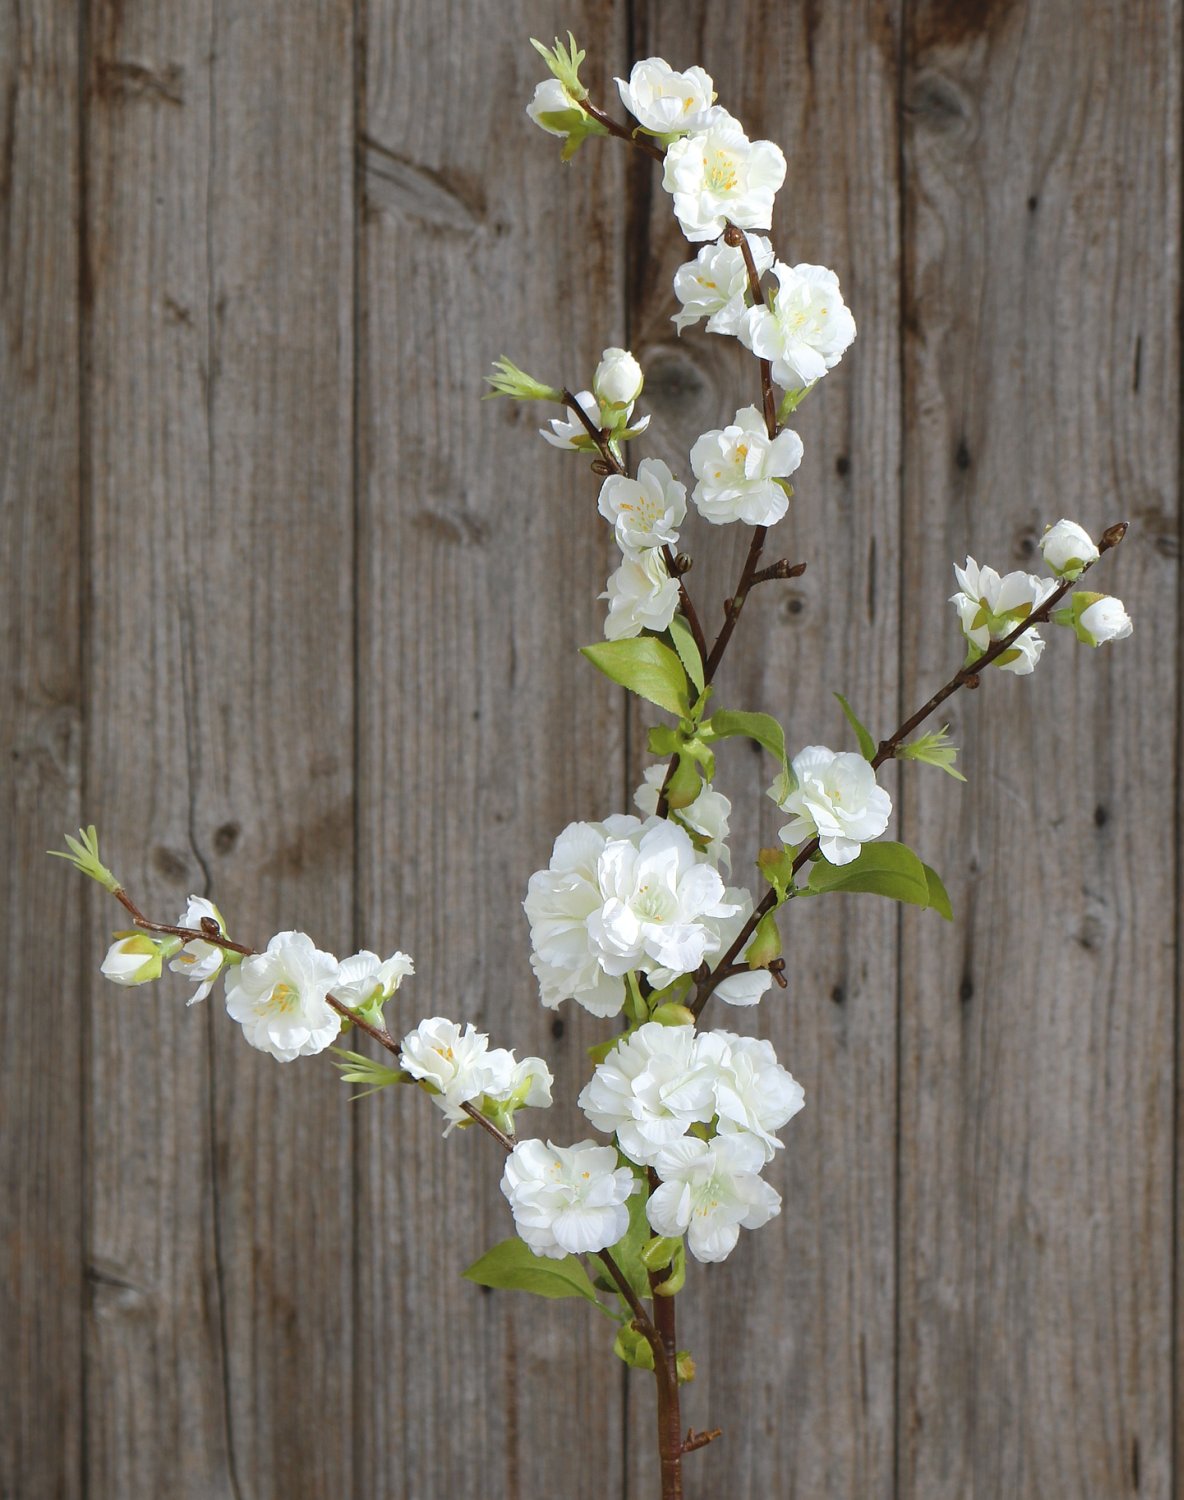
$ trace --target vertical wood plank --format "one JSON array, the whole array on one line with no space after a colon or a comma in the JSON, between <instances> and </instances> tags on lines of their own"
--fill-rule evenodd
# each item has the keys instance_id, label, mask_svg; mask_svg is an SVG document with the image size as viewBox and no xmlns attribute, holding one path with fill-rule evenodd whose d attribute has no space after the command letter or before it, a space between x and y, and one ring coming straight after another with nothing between
<instances>
[{"instance_id":1,"label":"vertical wood plank","mask_svg":"<svg viewBox=\"0 0 1184 1500\"><path fill-rule=\"evenodd\" d=\"M1174 717L1160 711L1176 668L1179 219L1179 5L999 1L962 7L932 0L910 6L905 90L907 212L906 571L905 692L919 702L957 666L961 646L948 604L952 562L969 552L1003 570L1037 566L1040 528L1066 514L1095 530L1127 517L1133 532L1095 585L1125 597L1136 620L1136 637L1093 653L1053 627L1033 682L989 672L977 694L951 701L949 717L971 784L966 790L931 774L909 779L906 837L946 872L958 923L939 939L905 922L902 1053L901 1497L1171 1494L1172 1181L1174 836L1160 770L1174 749Z\"/></svg>"},{"instance_id":2,"label":"vertical wood plank","mask_svg":"<svg viewBox=\"0 0 1184 1500\"><path fill-rule=\"evenodd\" d=\"M121 877L153 909L171 915L190 890L208 890L238 936L261 945L279 927L305 927L325 946L348 952L352 939L352 169L353 55L350 5L92 4L88 239L91 253L92 711L87 772ZM93 1297L89 1331L88 1480L93 1495L339 1494L352 1488L350 1229L349 1116L325 1061L283 1066L247 1049L218 999L187 1013L180 980L151 995L96 990L91 999L88 1183Z\"/></svg>"},{"instance_id":3,"label":"vertical wood plank","mask_svg":"<svg viewBox=\"0 0 1184 1500\"><path fill-rule=\"evenodd\" d=\"M81 1463L82 1269L79 977L76 915L83 895L75 873L43 852L78 825L82 694L78 644L80 601L79 369L77 219L79 195L77 9L58 0L0 12L0 483L0 553L9 577L0 598L0 700L0 806L6 849L0 872L0 908L4 923L3 998L0 1007L0 1314L4 1353L0 1389L0 1494L41 1500L78 1493Z\"/></svg>"},{"instance_id":4,"label":"vertical wood plank","mask_svg":"<svg viewBox=\"0 0 1184 1500\"><path fill-rule=\"evenodd\" d=\"M612 540L595 510L598 485L585 460L547 448L534 432L550 412L479 399L491 360L504 353L554 383L588 384L601 348L625 338L620 275L622 155L593 142L568 168L523 111L544 68L527 41L573 30L589 55L587 77L603 96L623 40L623 6L529 5L489 0L368 0L365 121L359 145L363 176L360 649L361 930L372 947L409 949L419 968L390 1011L398 1035L431 1013L473 1021L501 1044L548 1056L557 1075L555 1111L522 1118L521 1132L567 1142L590 1134L573 1101L589 1068L584 1048L606 1032L569 1004L556 1016L538 1006L521 903L531 871L546 866L554 836L574 818L600 819L621 806L622 697L577 657L577 646L599 638ZM361 1177L358 1334L360 1481L373 1493L435 1498L477 1493L487 1500L553 1494L592 1500L621 1493L620 1376L608 1324L586 1308L482 1291L458 1279L463 1267L514 1229L498 1184L503 1165L491 1141L462 1131L443 1141L441 1116L423 1098L399 1089L359 1104Z\"/></svg>"},{"instance_id":5,"label":"vertical wood plank","mask_svg":"<svg viewBox=\"0 0 1184 1500\"><path fill-rule=\"evenodd\" d=\"M834 266L860 329L855 345L793 419L806 447L789 516L770 534L767 557L808 561L808 572L793 583L760 585L747 606L719 678L717 705L770 711L784 723L793 750L814 742L853 748L832 691L845 691L869 725L891 728L896 708L899 515L897 36L895 3L767 5L640 7L632 56L663 55L675 68L700 63L712 74L722 103L757 137L782 143L790 168L774 214L773 239L782 260ZM893 1489L893 1442L896 1005L895 914L869 898L831 898L819 911L804 902L781 918L791 986L766 998L756 1015L712 1004L705 1025L768 1036L806 1091L807 1108L785 1131L787 1149L767 1171L785 1201L780 1220L742 1241L725 1267L693 1267L684 1296L680 1342L694 1353L700 1375L683 1395L686 1422L724 1428L723 1439L685 1461L688 1495L890 1497ZM734 341L691 330L677 340L671 325L673 271L696 252L681 236L657 170L640 162L633 175L638 233L629 248L632 342L647 372L647 396L655 410L654 445L693 486L687 454L696 437L760 397L756 362ZM721 748L718 783L732 797L734 877L760 894L753 860L785 820L763 794L775 774L767 759L735 744ZM748 528L713 528L691 514L682 543L697 559L687 583L714 632L749 545ZM651 1392L638 1383L630 1435L630 1497L657 1492Z\"/></svg>"}]
</instances>

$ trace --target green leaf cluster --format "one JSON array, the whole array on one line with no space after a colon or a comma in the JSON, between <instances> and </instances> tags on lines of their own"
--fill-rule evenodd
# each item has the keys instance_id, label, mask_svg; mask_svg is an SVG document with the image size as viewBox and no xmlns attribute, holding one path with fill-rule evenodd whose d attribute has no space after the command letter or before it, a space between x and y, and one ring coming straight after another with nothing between
<instances>
[{"instance_id":1,"label":"green leaf cluster","mask_svg":"<svg viewBox=\"0 0 1184 1500\"><path fill-rule=\"evenodd\" d=\"M99 842L95 825L90 825L85 829L80 829L77 839L68 834L64 836L67 849L48 851L51 856L65 859L84 875L104 886L107 891L113 894L121 889L120 883L112 873L101 861L99 854Z\"/></svg>"},{"instance_id":2,"label":"green leaf cluster","mask_svg":"<svg viewBox=\"0 0 1184 1500\"><path fill-rule=\"evenodd\" d=\"M491 399L502 396L521 401L539 400L563 404L562 392L545 384L518 367L507 356L502 356L493 364L494 374L482 377L491 388L482 399Z\"/></svg>"},{"instance_id":3,"label":"green leaf cluster","mask_svg":"<svg viewBox=\"0 0 1184 1500\"><path fill-rule=\"evenodd\" d=\"M943 725L941 729L928 732L917 739L897 747L895 754L897 758L933 765L958 781L965 782L967 778L954 766L959 748L949 743L948 725Z\"/></svg>"}]
</instances>

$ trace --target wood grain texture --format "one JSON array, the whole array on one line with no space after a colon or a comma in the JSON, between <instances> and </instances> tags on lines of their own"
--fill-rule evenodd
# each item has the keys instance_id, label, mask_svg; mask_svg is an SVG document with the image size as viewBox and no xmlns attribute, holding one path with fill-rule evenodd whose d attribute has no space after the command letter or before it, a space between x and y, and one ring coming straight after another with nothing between
<instances>
[{"instance_id":1,"label":"wood grain texture","mask_svg":"<svg viewBox=\"0 0 1184 1500\"><path fill-rule=\"evenodd\" d=\"M79 447L78 100L77 21L72 7L49 1L0 11L0 548L6 574L0 598L0 813L6 854L0 865L0 910L4 929L0 1015L0 1427L0 1495L39 1500L78 1493L81 1467L82 1268L78 882L73 870L43 853L79 822L82 692L78 643L81 595Z\"/></svg>"},{"instance_id":2,"label":"wood grain texture","mask_svg":"<svg viewBox=\"0 0 1184 1500\"><path fill-rule=\"evenodd\" d=\"M959 663L949 606L949 559L970 552L1002 569L1033 566L1040 527L1068 513L1095 529L1129 517L1133 532L1096 584L1124 596L1138 615L1135 639L1093 653L1054 628L1032 683L990 672L977 694L950 703L970 788L922 775L909 779L904 824L909 841L945 867L958 924L939 938L905 922L901 1093L901 1496L1168 1496L1172 1491L1171 1396L1175 845L1164 772L1174 751L1174 720L1157 709L1175 676L1179 265L1179 6L1042 4L911 7L905 82L907 215L906 568L906 694L918 702Z\"/></svg>"},{"instance_id":3,"label":"wood grain texture","mask_svg":"<svg viewBox=\"0 0 1184 1500\"><path fill-rule=\"evenodd\" d=\"M90 20L89 205L92 615L88 781L120 875L150 910L172 917L190 890L206 890L222 903L238 935L259 943L282 926L304 926L329 947L350 950L353 910L352 166L353 56L350 6L146 5L94 6ZM186 1013L174 978L160 998L97 989L90 997L88 1254L95 1284L89 1326L87 1473L93 1495L337 1495L351 1488L351 1227L348 1112L329 1068L301 1077L247 1048L217 1003Z\"/></svg>"},{"instance_id":4,"label":"wood grain texture","mask_svg":"<svg viewBox=\"0 0 1184 1500\"><path fill-rule=\"evenodd\" d=\"M548 449L534 433L547 411L503 401L480 404L481 377L503 352L554 384L588 385L602 346L624 342L622 155L589 149L563 168L557 142L532 129L522 110L544 69L526 41L575 29L601 93L623 45L623 6L368 1L362 177L361 525L359 557L361 928L371 946L408 948L418 964L391 1011L397 1034L431 1013L473 1021L503 1044L550 1059L562 1107L521 1125L565 1143L590 1133L572 1105L588 1066L584 1048L605 1033L569 1003L558 1016L538 1006L521 899L560 830L576 818L599 819L621 808L623 698L578 657L578 646L601 637L600 588L615 549L595 506L599 484L585 459ZM441 1140L442 1118L423 1098L396 1090L359 1107L359 1469L374 1492L426 1500L461 1494L594 1500L619 1491L621 1366L611 1357L612 1327L586 1308L476 1289L459 1272L514 1227L498 1185L503 1165L494 1143L463 1131ZM559 1418L554 1396L578 1403L578 1420Z\"/></svg>"},{"instance_id":5,"label":"wood grain texture","mask_svg":"<svg viewBox=\"0 0 1184 1500\"><path fill-rule=\"evenodd\" d=\"M718 705L771 712L784 723L793 749L815 742L853 748L833 692L845 691L866 721L888 733L896 714L900 447L895 5L641 7L633 55L661 54L679 68L700 61L750 135L783 143L790 169L775 212L772 237L782 259L835 266L861 333L848 354L792 421L806 445L789 516L770 533L767 555L809 562L801 580L760 585L746 608L718 681ZM806 1091L807 1109L784 1131L787 1149L769 1171L785 1202L781 1219L743 1241L725 1266L693 1268L679 1338L695 1354L700 1374L683 1398L687 1422L725 1428L723 1439L685 1461L688 1495L886 1497L893 1493L893 1432L896 1043L896 913L886 904L841 898L816 910L806 903L781 917L791 988L774 992L755 1015L712 1004L707 1025L769 1036ZM648 211L630 248L632 343L647 370L661 454L693 484L686 455L698 432L722 425L760 395L755 361L732 341L693 330L676 340L670 322L672 272L694 253L679 232L657 170L642 162ZM752 861L785 820L763 794L775 775L769 760L737 742L721 749L719 782L732 797L734 877L761 894ZM699 559L688 581L715 629L748 547L746 527L713 528L692 515L681 543ZM641 1499L657 1491L647 1389L630 1432L630 1495Z\"/></svg>"}]
</instances>

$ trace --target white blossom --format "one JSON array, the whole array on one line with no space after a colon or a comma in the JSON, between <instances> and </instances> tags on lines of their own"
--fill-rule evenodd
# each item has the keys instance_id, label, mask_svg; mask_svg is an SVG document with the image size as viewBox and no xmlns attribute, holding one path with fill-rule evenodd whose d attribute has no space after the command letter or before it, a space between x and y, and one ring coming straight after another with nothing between
<instances>
[{"instance_id":1,"label":"white blossom","mask_svg":"<svg viewBox=\"0 0 1184 1500\"><path fill-rule=\"evenodd\" d=\"M629 1219L627 1200L637 1185L629 1168L618 1166L615 1150L588 1140L564 1147L536 1140L519 1141L507 1159L500 1186L512 1210L518 1234L536 1254L558 1260L565 1255L595 1252L613 1246L627 1231Z\"/></svg>"},{"instance_id":2,"label":"white blossom","mask_svg":"<svg viewBox=\"0 0 1184 1500\"><path fill-rule=\"evenodd\" d=\"M570 116L573 111L578 117L584 113L580 105L568 92L557 78L552 77L540 82L536 87L531 100L526 107L526 113L533 122L546 132L559 137L566 137L570 131L552 119L548 121L547 116Z\"/></svg>"},{"instance_id":3,"label":"white blossom","mask_svg":"<svg viewBox=\"0 0 1184 1500\"><path fill-rule=\"evenodd\" d=\"M382 1004L394 994L403 978L414 974L414 965L410 956L398 951L386 960L380 960L377 954L363 950L340 962L339 974L333 990L336 999L354 1009L370 1004Z\"/></svg>"},{"instance_id":4,"label":"white blossom","mask_svg":"<svg viewBox=\"0 0 1184 1500\"><path fill-rule=\"evenodd\" d=\"M192 1005L206 998L226 960L225 949L206 941L195 939L185 944L169 962L170 970L183 976L197 986L186 1004ZM179 915L176 925L200 930L203 918L214 921L220 934L226 936L225 924L216 906L206 898L191 895L184 911Z\"/></svg>"},{"instance_id":5,"label":"white blossom","mask_svg":"<svg viewBox=\"0 0 1184 1500\"><path fill-rule=\"evenodd\" d=\"M798 785L777 803L792 818L780 831L780 838L789 845L818 836L821 855L831 863L842 866L857 858L862 843L883 834L891 814L890 795L876 784L875 772L869 762L856 752L834 752L827 747L814 745L803 748L791 763Z\"/></svg>"},{"instance_id":6,"label":"white blossom","mask_svg":"<svg viewBox=\"0 0 1184 1500\"><path fill-rule=\"evenodd\" d=\"M672 317L678 332L707 316L707 332L736 336L742 319L749 306L750 282L743 251L739 246L731 246L722 241L703 246L694 260L679 266L674 278L674 292L683 309ZM775 258L769 238L748 233L747 239L759 277L771 269Z\"/></svg>"},{"instance_id":7,"label":"white blossom","mask_svg":"<svg viewBox=\"0 0 1184 1500\"><path fill-rule=\"evenodd\" d=\"M241 964L228 969L226 980L226 1003L228 1015L241 1024L247 1043L284 1062L323 1051L336 1040L343 1020L329 1005L326 998L337 980L339 969L335 956L317 949L310 938L302 932L284 931L272 937L263 953L244 958Z\"/></svg>"},{"instance_id":8,"label":"white blossom","mask_svg":"<svg viewBox=\"0 0 1184 1500\"><path fill-rule=\"evenodd\" d=\"M707 783L703 783L700 792L693 801L673 814L673 818L706 841L705 856L710 863L730 870L730 854L726 846L731 808L730 800ZM667 768L665 764L654 764L645 769L643 783L635 791L634 802L640 812L649 817L655 816ZM733 899L730 893L724 897L729 902Z\"/></svg>"},{"instance_id":9,"label":"white blossom","mask_svg":"<svg viewBox=\"0 0 1184 1500\"><path fill-rule=\"evenodd\" d=\"M663 186L673 197L674 209L687 240L694 242L717 238L730 222L741 228L768 228L775 195L785 179L786 160L778 145L768 141L750 142L739 122L717 105L705 115L698 131L673 142L666 151Z\"/></svg>"},{"instance_id":10,"label":"white blossom","mask_svg":"<svg viewBox=\"0 0 1184 1500\"><path fill-rule=\"evenodd\" d=\"M1085 643L1096 646L1107 641L1128 638L1133 632L1133 625L1121 601L1113 596L1101 596L1082 610L1077 622L1077 633Z\"/></svg>"},{"instance_id":11,"label":"white blossom","mask_svg":"<svg viewBox=\"0 0 1184 1500\"><path fill-rule=\"evenodd\" d=\"M683 72L676 71L662 58L654 57L634 63L628 82L618 77L616 81L623 105L645 129L662 136L697 130L702 127L716 97L711 77L698 65Z\"/></svg>"},{"instance_id":12,"label":"white blossom","mask_svg":"<svg viewBox=\"0 0 1184 1500\"><path fill-rule=\"evenodd\" d=\"M673 475L664 461L647 457L641 461L635 478L612 474L603 481L598 502L599 511L613 526L617 542L625 556L635 555L646 549L676 544L679 528L686 515L686 488Z\"/></svg>"},{"instance_id":13,"label":"white blossom","mask_svg":"<svg viewBox=\"0 0 1184 1500\"><path fill-rule=\"evenodd\" d=\"M724 1031L701 1032L697 1044L697 1058L711 1065L713 1074L714 1110L719 1135L748 1134L760 1141L766 1160L771 1160L783 1143L773 1134L797 1114L804 1105L804 1089L778 1061L771 1042Z\"/></svg>"},{"instance_id":14,"label":"white blossom","mask_svg":"<svg viewBox=\"0 0 1184 1500\"><path fill-rule=\"evenodd\" d=\"M605 593L599 597L609 600L609 610L604 629L606 639L613 640L635 637L644 629L661 632L669 626L678 607L680 596L678 581L670 576L661 549L654 547L625 556L620 567L609 576Z\"/></svg>"},{"instance_id":15,"label":"white blossom","mask_svg":"<svg viewBox=\"0 0 1184 1500\"><path fill-rule=\"evenodd\" d=\"M580 440L587 444L591 442L588 430L569 406L570 422L559 418L551 419L550 426L552 430L539 429L540 436L555 447L571 450L576 449ZM575 399L579 407L586 413L594 428L599 429L601 425L599 402L590 390L576 392Z\"/></svg>"},{"instance_id":16,"label":"white blossom","mask_svg":"<svg viewBox=\"0 0 1184 1500\"><path fill-rule=\"evenodd\" d=\"M1046 565L1056 576L1075 580L1087 566L1099 558L1100 552L1091 537L1078 523L1062 518L1054 525L1047 527L1039 545Z\"/></svg>"},{"instance_id":17,"label":"white blossom","mask_svg":"<svg viewBox=\"0 0 1184 1500\"><path fill-rule=\"evenodd\" d=\"M542 1058L532 1056L516 1061L512 1050L496 1049L487 1056L493 1060L497 1075L483 1093L486 1102L509 1103L516 1107L542 1108L551 1106L554 1080L549 1066ZM502 1062L503 1052L506 1062Z\"/></svg>"},{"instance_id":18,"label":"white blossom","mask_svg":"<svg viewBox=\"0 0 1184 1500\"><path fill-rule=\"evenodd\" d=\"M611 347L604 350L593 379L593 390L600 402L631 408L632 404L640 394L644 383L641 367L631 352L617 347Z\"/></svg>"},{"instance_id":19,"label":"white blossom","mask_svg":"<svg viewBox=\"0 0 1184 1500\"><path fill-rule=\"evenodd\" d=\"M618 1043L597 1068L576 1101L592 1124L605 1133L615 1133L623 1153L638 1164L650 1164L658 1150L684 1136L691 1124L710 1121L715 1110L715 1061L698 1059L694 1026L667 1026L648 1021Z\"/></svg>"},{"instance_id":20,"label":"white blossom","mask_svg":"<svg viewBox=\"0 0 1184 1500\"><path fill-rule=\"evenodd\" d=\"M655 1233L676 1238L686 1233L691 1254L701 1262L716 1262L724 1260L737 1243L740 1228L759 1228L780 1212L781 1200L776 1191L758 1176L765 1157L760 1142L752 1135L720 1135L708 1142L689 1136L659 1151L653 1163L662 1182L647 1202L647 1217Z\"/></svg>"},{"instance_id":21,"label":"white blossom","mask_svg":"<svg viewBox=\"0 0 1184 1500\"><path fill-rule=\"evenodd\" d=\"M857 333L854 320L843 300L837 275L827 268L803 263L792 267L778 261L772 269L779 286L771 295L771 306L755 305L743 316L738 331L741 341L760 358L771 361L773 379L786 391L804 388L824 375L837 364Z\"/></svg>"},{"instance_id":22,"label":"white blossom","mask_svg":"<svg viewBox=\"0 0 1184 1500\"><path fill-rule=\"evenodd\" d=\"M532 875L524 905L531 927L531 964L539 983L541 1004L554 1010L566 998L572 998L594 1015L606 1017L618 1014L625 998L624 978L604 973L589 940L587 921L603 902L598 879L598 860L610 839L630 836L643 825L632 816L615 815L601 823L577 822L568 826L555 841L548 869Z\"/></svg>"},{"instance_id":23,"label":"white blossom","mask_svg":"<svg viewBox=\"0 0 1184 1500\"><path fill-rule=\"evenodd\" d=\"M129 932L121 934L109 948L100 967L100 972L110 981L125 986L134 986L160 978L166 945L145 933ZM173 940L172 949L179 949L179 940Z\"/></svg>"},{"instance_id":24,"label":"white blossom","mask_svg":"<svg viewBox=\"0 0 1184 1500\"><path fill-rule=\"evenodd\" d=\"M432 1017L424 1020L401 1040L400 1046L402 1067L415 1079L427 1084L433 1101L449 1121L445 1134L468 1117L461 1105L480 1101L487 1093L495 1097L508 1095L514 1086L516 1065L512 1053L504 1049L489 1049L489 1037L467 1022L462 1030L461 1024L442 1017ZM549 1097L550 1076L547 1072L547 1101Z\"/></svg>"},{"instance_id":25,"label":"white blossom","mask_svg":"<svg viewBox=\"0 0 1184 1500\"><path fill-rule=\"evenodd\" d=\"M1014 571L1002 577L992 568L978 565L969 555L964 568L953 566L959 589L950 599L956 610L966 639L978 655L988 649L992 641L1004 638L1055 590L1056 582L1021 571ZM1043 649L1043 642L1033 629L1018 637L1012 648L996 661L998 665L1019 675L1030 673Z\"/></svg>"},{"instance_id":26,"label":"white blossom","mask_svg":"<svg viewBox=\"0 0 1184 1500\"><path fill-rule=\"evenodd\" d=\"M609 840L597 860L597 880L602 900L586 921L591 947L605 973L621 975L640 969L660 988L682 974L692 972L716 946L716 939L702 919L732 915L735 908L724 900L724 885L716 868L699 860L688 833L665 820L649 819L632 837Z\"/></svg>"},{"instance_id":27,"label":"white blossom","mask_svg":"<svg viewBox=\"0 0 1184 1500\"><path fill-rule=\"evenodd\" d=\"M698 510L709 521L719 525L738 520L752 526L770 526L782 518L789 507L785 486L778 482L794 472L803 458L803 444L798 434L786 428L770 440L763 414L753 405L737 411L733 422L721 430L709 431L698 438L689 455L697 483L692 498Z\"/></svg>"}]
</instances>

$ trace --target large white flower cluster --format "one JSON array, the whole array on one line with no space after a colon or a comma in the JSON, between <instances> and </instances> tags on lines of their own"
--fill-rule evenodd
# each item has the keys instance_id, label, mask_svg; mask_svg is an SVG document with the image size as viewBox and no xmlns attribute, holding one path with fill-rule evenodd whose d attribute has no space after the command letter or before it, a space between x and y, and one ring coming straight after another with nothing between
<instances>
[{"instance_id":1,"label":"large white flower cluster","mask_svg":"<svg viewBox=\"0 0 1184 1500\"><path fill-rule=\"evenodd\" d=\"M697 852L688 831L665 820L616 815L600 823L574 822L555 841L549 868L532 875L524 905L531 926L532 960L543 1004L552 1009L570 997L598 1017L620 1013L626 994L626 974L641 973L657 989L690 972L721 948L719 922L736 916L741 904L730 899L717 869Z\"/></svg>"},{"instance_id":2,"label":"large white flower cluster","mask_svg":"<svg viewBox=\"0 0 1184 1500\"><path fill-rule=\"evenodd\" d=\"M646 1205L651 1227L660 1235L687 1236L692 1254L703 1261L722 1260L735 1245L740 1227L757 1228L780 1209L780 1197L758 1175L782 1144L775 1133L804 1106L801 1087L778 1062L771 1043L722 1031L697 1033L693 1026L665 1026L649 1021L623 1039L596 1069L577 1102L594 1127L615 1136L622 1153L639 1165L653 1168L663 1183Z\"/></svg>"},{"instance_id":3,"label":"large white flower cluster","mask_svg":"<svg viewBox=\"0 0 1184 1500\"><path fill-rule=\"evenodd\" d=\"M1055 582L1018 570L1002 576L989 566L979 566L972 557L967 557L965 567L953 566L959 590L949 598L956 610L972 658L982 655L994 641L1005 638L1049 597L1057 586ZM1009 649L996 659L996 665L1017 675L1030 675L1043 652L1046 643L1033 627L1024 631Z\"/></svg>"},{"instance_id":4,"label":"large white flower cluster","mask_svg":"<svg viewBox=\"0 0 1184 1500\"><path fill-rule=\"evenodd\" d=\"M469 1024L463 1026L442 1016L425 1019L402 1039L400 1046L402 1068L423 1085L448 1122L445 1134L468 1119L463 1105L470 1104L508 1126L517 1107L549 1107L553 1078L548 1065L538 1056L517 1060L512 1050L489 1047L489 1037Z\"/></svg>"}]
</instances>

